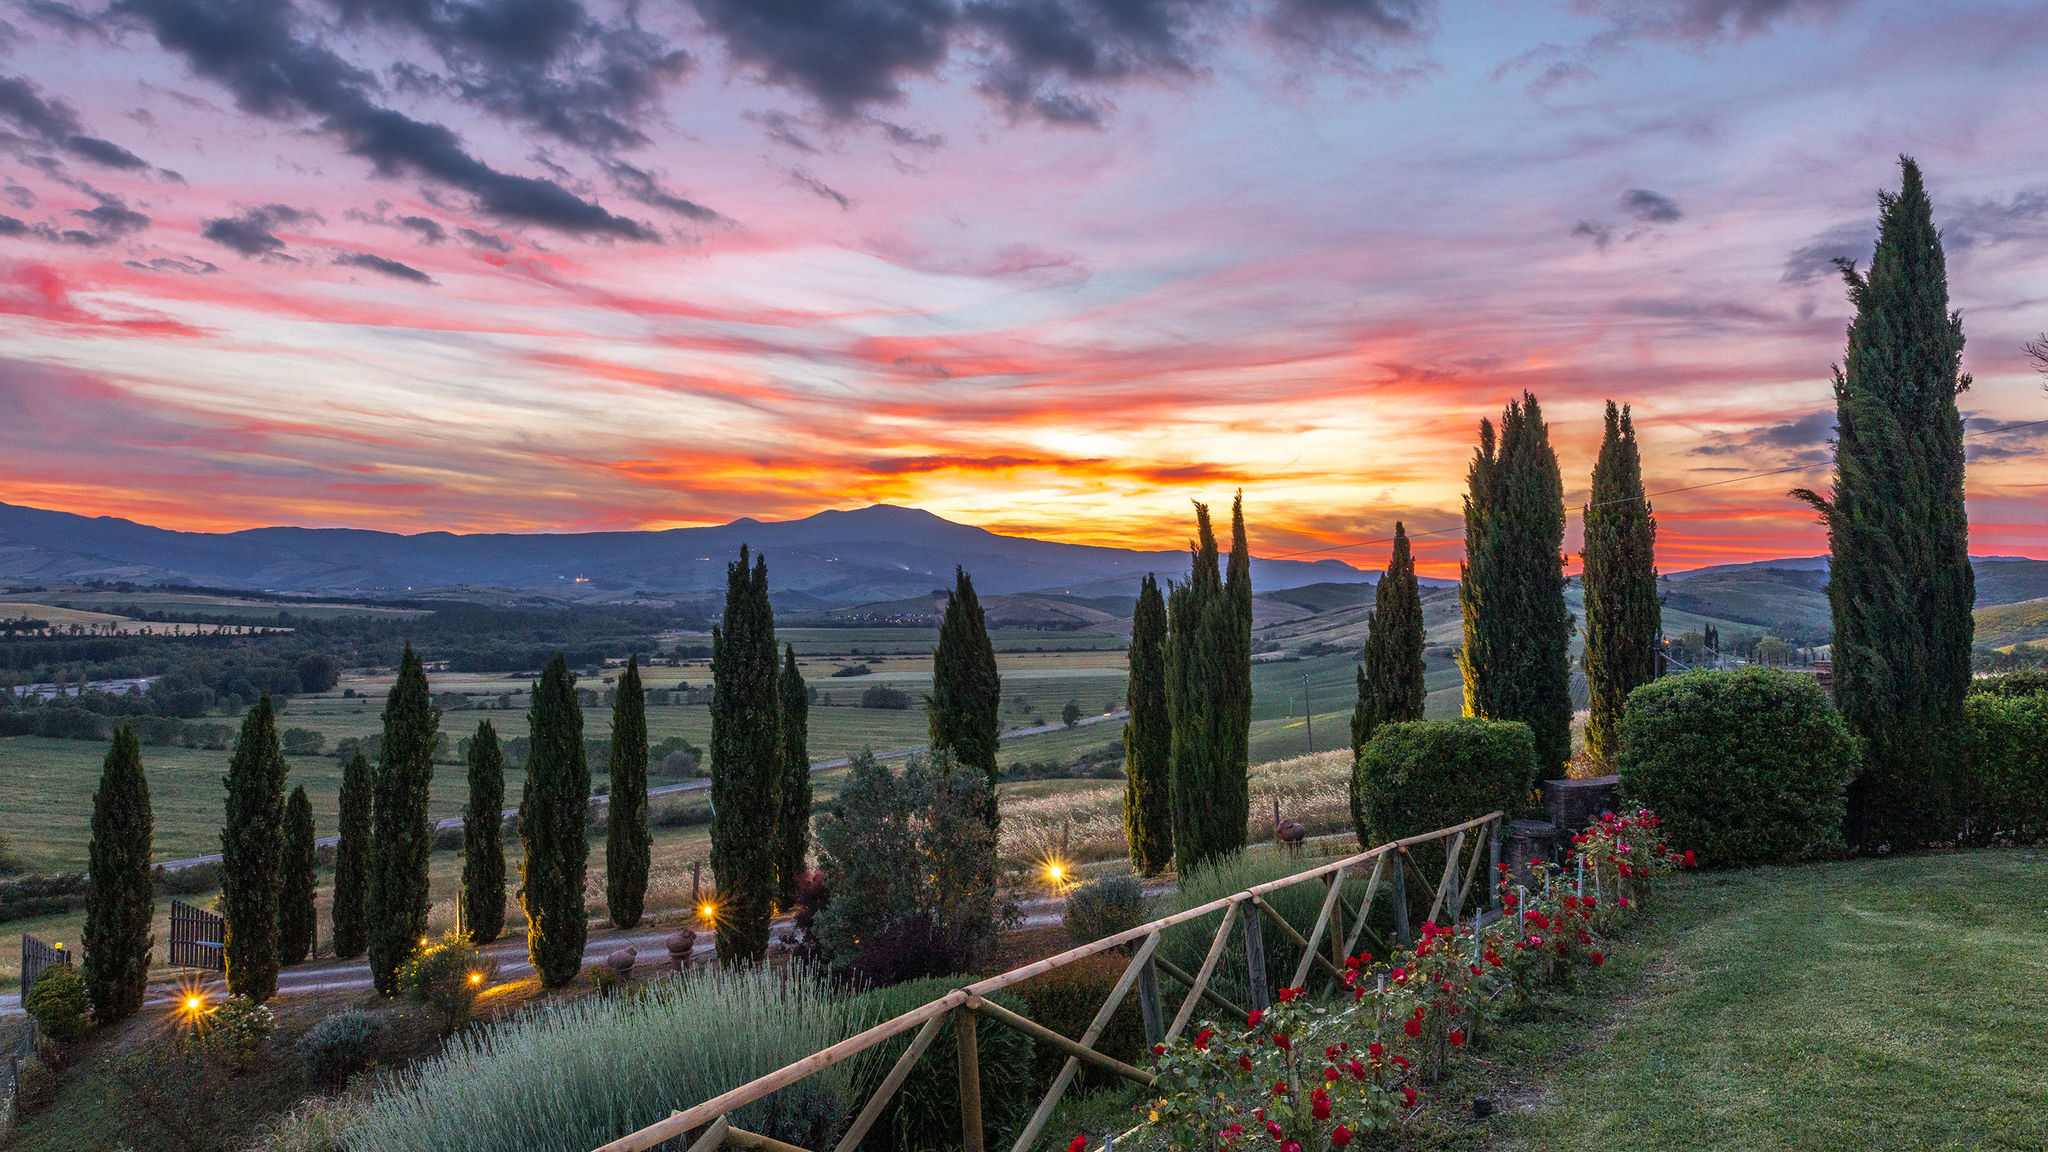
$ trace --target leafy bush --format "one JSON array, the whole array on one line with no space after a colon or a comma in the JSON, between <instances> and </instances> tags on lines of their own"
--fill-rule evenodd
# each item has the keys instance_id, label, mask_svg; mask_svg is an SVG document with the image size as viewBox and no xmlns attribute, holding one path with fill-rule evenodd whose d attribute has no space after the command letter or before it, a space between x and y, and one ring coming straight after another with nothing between
<instances>
[{"instance_id":1,"label":"leafy bush","mask_svg":"<svg viewBox=\"0 0 2048 1152\"><path fill-rule=\"evenodd\" d=\"M2048 693L2048 671L2026 669L2005 674L1973 679L1969 689L1970 695L1986 695L2011 698L2024 698Z\"/></svg>"},{"instance_id":2,"label":"leafy bush","mask_svg":"<svg viewBox=\"0 0 2048 1152\"><path fill-rule=\"evenodd\" d=\"M1138 879L1132 876L1121 875L1106 877L1075 886L1067 893L1064 923L1074 944L1083 944L1133 928L1148 921L1149 902Z\"/></svg>"},{"instance_id":3,"label":"leafy bush","mask_svg":"<svg viewBox=\"0 0 2048 1152\"><path fill-rule=\"evenodd\" d=\"M1694 850L1701 865L1723 867L1813 859L1838 851L1844 809L1843 788L1856 772L1856 746L1844 723L1811 676L1750 666L1731 672L1699 671L1657 680L1632 692L1622 719L1618 770L1623 791L1632 801L1652 808L1664 819L1664 831L1673 847Z\"/></svg>"},{"instance_id":4,"label":"leafy bush","mask_svg":"<svg viewBox=\"0 0 2048 1152\"><path fill-rule=\"evenodd\" d=\"M32 874L18 875L0 881L0 922L69 913L84 908L89 881L85 873L48 875Z\"/></svg>"},{"instance_id":5,"label":"leafy bush","mask_svg":"<svg viewBox=\"0 0 2048 1152\"><path fill-rule=\"evenodd\" d=\"M2033 695L1972 694L1965 701L1965 715L1969 739L1964 807L1969 834L1980 840L2003 834L2026 838L2048 837L2048 689Z\"/></svg>"},{"instance_id":6,"label":"leafy bush","mask_svg":"<svg viewBox=\"0 0 2048 1152\"><path fill-rule=\"evenodd\" d=\"M1453 720L1404 722L1380 726L1358 759L1352 778L1351 805L1359 845L1366 847L1468 821L1494 810L1513 811L1536 785L1537 773L1533 738L1526 724L1462 718Z\"/></svg>"},{"instance_id":7,"label":"leafy bush","mask_svg":"<svg viewBox=\"0 0 2048 1152\"><path fill-rule=\"evenodd\" d=\"M275 1018L270 1009L243 996L235 995L224 999L209 1012L195 1038L209 1056L229 1068L244 1073L254 1067L275 1034Z\"/></svg>"},{"instance_id":8,"label":"leafy bush","mask_svg":"<svg viewBox=\"0 0 2048 1152\"><path fill-rule=\"evenodd\" d=\"M375 1099L349 1133L352 1152L546 1152L566 1148L592 1148L811 1054L876 1022L871 1012L832 996L823 980L800 966L781 973L762 966L735 970L710 969L681 980L651 982L642 996L581 999L535 1007L505 1025L459 1034L441 1055L413 1066ZM735 1126L810 1148L829 1148L847 1108L854 1065L836 1065L733 1114Z\"/></svg>"},{"instance_id":9,"label":"leafy bush","mask_svg":"<svg viewBox=\"0 0 2048 1152\"><path fill-rule=\"evenodd\" d=\"M467 1022L476 997L490 977L495 962L479 952L467 935L450 931L439 941L418 949L398 971L399 989L411 999L427 1005L440 1014L446 1027L453 1028Z\"/></svg>"},{"instance_id":10,"label":"leafy bush","mask_svg":"<svg viewBox=\"0 0 2048 1152\"><path fill-rule=\"evenodd\" d=\"M66 964L47 967L36 979L23 1005L45 1035L58 1042L68 1042L84 1036L91 1029L90 1008L83 977L74 966Z\"/></svg>"},{"instance_id":11,"label":"leafy bush","mask_svg":"<svg viewBox=\"0 0 2048 1152\"><path fill-rule=\"evenodd\" d=\"M197 895L217 891L222 887L222 866L217 860L175 869L167 869L159 865L152 869L152 882L157 892L162 895L179 896Z\"/></svg>"},{"instance_id":12,"label":"leafy bush","mask_svg":"<svg viewBox=\"0 0 2048 1152\"><path fill-rule=\"evenodd\" d=\"M871 709L906 710L911 706L911 696L902 690L883 685L874 685L867 688L860 697L860 707Z\"/></svg>"},{"instance_id":13,"label":"leafy bush","mask_svg":"<svg viewBox=\"0 0 2048 1152\"><path fill-rule=\"evenodd\" d=\"M1085 1032L1123 972L1129 958L1119 954L1106 954L1074 962L1032 979L1009 990L1025 1003L1024 1015L1075 1040ZM1142 1015L1135 991L1126 995L1096 1043L1097 1051L1134 1065L1143 1065L1146 1047ZM1036 1047L1035 1084L1048 1086L1067 1057L1048 1045ZM1081 1090L1123 1082L1118 1077L1083 1063L1075 1087ZM1162 982L1162 999L1169 1021L1178 1004L1176 986Z\"/></svg>"},{"instance_id":14,"label":"leafy bush","mask_svg":"<svg viewBox=\"0 0 2048 1152\"><path fill-rule=\"evenodd\" d=\"M298 1049L310 1081L323 1087L344 1088L350 1076L371 1066L374 1061L379 1034L378 1022L369 1014L353 1008L328 1016L317 1023L299 1040Z\"/></svg>"},{"instance_id":15,"label":"leafy bush","mask_svg":"<svg viewBox=\"0 0 2048 1152\"><path fill-rule=\"evenodd\" d=\"M53 1103L57 1095L58 1079L55 1070L38 1056L32 1054L21 1060L17 1068L15 1091L15 1106L23 1116L39 1111Z\"/></svg>"},{"instance_id":16,"label":"leafy bush","mask_svg":"<svg viewBox=\"0 0 2048 1152\"><path fill-rule=\"evenodd\" d=\"M954 1022L949 1019L861 1145L862 1152L947 1152L960 1147L959 1097ZM979 1020L975 1031L987 1147L1008 1147L1039 1101L1034 1070L1034 1042L1023 1034L993 1021ZM971 982L971 978L917 980L855 996L849 1005L874 1024L902 1014ZM912 1042L915 1029L871 1049L860 1058L861 1075L849 1103L862 1102ZM1027 1005L1004 991L987 999L1028 1016Z\"/></svg>"}]
</instances>

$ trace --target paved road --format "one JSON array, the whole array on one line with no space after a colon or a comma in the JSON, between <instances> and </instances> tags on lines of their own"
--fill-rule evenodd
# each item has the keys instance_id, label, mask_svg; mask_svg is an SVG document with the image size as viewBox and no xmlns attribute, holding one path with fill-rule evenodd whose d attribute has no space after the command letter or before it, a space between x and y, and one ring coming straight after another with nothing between
<instances>
[{"instance_id":1,"label":"paved road","mask_svg":"<svg viewBox=\"0 0 2048 1152\"><path fill-rule=\"evenodd\" d=\"M708 778L654 787L648 790L649 799L707 790L711 784ZM1068 730L1064 723L1054 723L1004 732L999 739L1006 740ZM219 853L164 862L159 866L167 870L177 870L222 860ZM928 751L927 745L882 751L876 754L879 760L901 759ZM1074 727L1084 727L1128 717L1129 712L1121 711L1082 718ZM813 762L810 770L815 773L847 767L851 761L849 757ZM434 826L436 831L461 827L462 817L456 816L437 821ZM338 835L317 839L316 846L331 846L338 843ZM591 804L608 805L607 796L591 796ZM504 818L516 815L518 808L507 808L503 813Z\"/></svg>"}]
</instances>

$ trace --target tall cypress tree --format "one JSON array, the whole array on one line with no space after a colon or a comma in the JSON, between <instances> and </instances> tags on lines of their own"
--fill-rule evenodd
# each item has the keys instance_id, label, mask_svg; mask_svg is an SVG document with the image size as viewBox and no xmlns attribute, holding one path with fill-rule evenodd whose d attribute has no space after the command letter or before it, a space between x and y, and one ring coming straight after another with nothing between
<instances>
[{"instance_id":1,"label":"tall cypress tree","mask_svg":"<svg viewBox=\"0 0 2048 1152\"><path fill-rule=\"evenodd\" d=\"M1879 242L1866 276L1845 261L1843 271L1855 312L1843 365L1836 369L1837 437L1833 498L1795 491L1818 510L1830 534L1834 693L1850 729L1865 740L1862 771L1849 787L1847 833L1864 847L1918 845L1949 831L1953 780L1961 758L1961 706L1970 678L1975 578L1969 564L1963 429L1955 397L1971 383L1959 370L1964 340L1959 315L1949 311L1944 252L1918 165L1901 156L1902 186L1898 194L1880 194Z\"/></svg>"},{"instance_id":2,"label":"tall cypress tree","mask_svg":"<svg viewBox=\"0 0 2048 1152\"><path fill-rule=\"evenodd\" d=\"M482 720L469 744L467 759L468 801L464 811L463 834L464 864L461 895L464 929L472 943L483 944L497 940L503 933L506 913L503 831L504 789L502 748L490 720Z\"/></svg>"},{"instance_id":3,"label":"tall cypress tree","mask_svg":"<svg viewBox=\"0 0 2048 1152\"><path fill-rule=\"evenodd\" d=\"M585 897L590 778L583 741L583 720L565 655L558 653L548 663L534 689L529 714L530 748L520 809L520 836L523 849L521 901L528 920L528 956L546 988L559 987L579 974L588 933Z\"/></svg>"},{"instance_id":4,"label":"tall cypress tree","mask_svg":"<svg viewBox=\"0 0 2048 1152\"><path fill-rule=\"evenodd\" d=\"M1375 607L1368 616L1362 666L1357 673L1358 698L1350 725L1355 760L1380 724L1422 719L1426 697L1424 649L1425 633L1419 590L1409 541L1404 524L1397 521L1390 562L1376 588Z\"/></svg>"},{"instance_id":5,"label":"tall cypress tree","mask_svg":"<svg viewBox=\"0 0 2048 1152\"><path fill-rule=\"evenodd\" d=\"M1569 645L1574 623L1565 602L1562 546L1564 526L1561 473L1536 398L1525 392L1522 401L1507 404L1497 444L1491 424L1482 420L1480 448L1471 466L1465 503L1467 554L1459 590L1466 638L1459 660L1465 676L1466 715L1528 723L1535 738L1539 766L1549 777L1561 775L1570 756L1571 715Z\"/></svg>"},{"instance_id":6,"label":"tall cypress tree","mask_svg":"<svg viewBox=\"0 0 2048 1152\"><path fill-rule=\"evenodd\" d=\"M926 702L932 751L951 749L956 764L982 771L991 783L985 819L993 829L999 825L999 807L995 790L1000 723L1001 683L984 615L969 576L956 565L956 583L943 618L934 654L933 689Z\"/></svg>"},{"instance_id":7,"label":"tall cypress tree","mask_svg":"<svg viewBox=\"0 0 2048 1152\"><path fill-rule=\"evenodd\" d=\"M776 905L785 911L796 907L798 881L804 873L808 848L812 794L807 743L808 729L808 692L791 646L786 646L778 688L780 736L780 778L777 790L778 811L775 832Z\"/></svg>"},{"instance_id":8,"label":"tall cypress tree","mask_svg":"<svg viewBox=\"0 0 2048 1152\"><path fill-rule=\"evenodd\" d=\"M334 857L335 873L332 911L332 946L337 959L351 959L364 954L368 936L368 894L372 851L373 769L359 749L346 765L339 795L339 836Z\"/></svg>"},{"instance_id":9,"label":"tall cypress tree","mask_svg":"<svg viewBox=\"0 0 2048 1152\"><path fill-rule=\"evenodd\" d=\"M397 971L425 936L429 906L428 861L432 836L428 804L441 711L433 703L422 660L407 643L396 680L387 697L380 757L373 781L372 855L368 893L368 951L372 978L379 992L389 997L397 992Z\"/></svg>"},{"instance_id":10,"label":"tall cypress tree","mask_svg":"<svg viewBox=\"0 0 2048 1152\"><path fill-rule=\"evenodd\" d=\"M134 1015L142 1005L153 945L152 922L155 905L150 863L154 819L138 741L129 725L120 727L105 758L100 784L94 795L84 938L84 980L95 1018L104 1025Z\"/></svg>"},{"instance_id":11,"label":"tall cypress tree","mask_svg":"<svg viewBox=\"0 0 2048 1152\"><path fill-rule=\"evenodd\" d=\"M1135 610L1128 664L1127 704L1131 715L1123 730L1126 755L1126 786L1123 814L1129 852L1133 866L1145 875L1155 875L1165 868L1174 854L1170 785L1172 733L1167 703L1165 645L1168 631L1167 606L1152 573L1143 577Z\"/></svg>"},{"instance_id":12,"label":"tall cypress tree","mask_svg":"<svg viewBox=\"0 0 2048 1152\"><path fill-rule=\"evenodd\" d=\"M1595 764L1610 764L1619 750L1618 727L1629 693L1657 677L1661 627L1661 606L1655 564L1655 524L1642 482L1640 456L1628 408L1607 401L1604 437L1592 479L1590 502L1584 507L1583 582L1586 615L1583 660L1590 696L1587 749Z\"/></svg>"},{"instance_id":13,"label":"tall cypress tree","mask_svg":"<svg viewBox=\"0 0 2048 1152\"><path fill-rule=\"evenodd\" d=\"M622 930L636 927L642 918L651 856L647 785L649 753L643 688L636 655L632 655L616 687L608 768L610 787L607 818L606 881L608 910L611 923Z\"/></svg>"},{"instance_id":14,"label":"tall cypress tree","mask_svg":"<svg viewBox=\"0 0 2048 1152\"><path fill-rule=\"evenodd\" d=\"M778 666L764 557L749 565L749 553L744 545L739 559L728 567L728 587L722 621L713 634L711 733L713 823L710 857L718 894L715 943L719 958L724 963L757 962L765 955L775 884L774 836L781 746L777 696Z\"/></svg>"},{"instance_id":15,"label":"tall cypress tree","mask_svg":"<svg viewBox=\"0 0 2048 1152\"><path fill-rule=\"evenodd\" d=\"M225 918L223 952L229 991L260 1003L275 994L279 967L279 915L283 857L283 786L288 770L280 748L273 707L266 693L245 717L226 778L226 819L222 834L222 911Z\"/></svg>"},{"instance_id":16,"label":"tall cypress tree","mask_svg":"<svg viewBox=\"0 0 2048 1152\"><path fill-rule=\"evenodd\" d=\"M1249 812L1249 740L1252 700L1251 661L1251 636L1253 620L1253 592L1241 490L1234 495L1232 511L1232 547L1227 559L1223 593L1222 633L1215 644L1220 663L1219 688L1222 705L1219 709L1218 744L1221 756L1216 802L1223 807L1216 817L1224 838L1219 847L1232 852L1244 846Z\"/></svg>"},{"instance_id":17,"label":"tall cypress tree","mask_svg":"<svg viewBox=\"0 0 2048 1152\"><path fill-rule=\"evenodd\" d=\"M286 803L283 827L283 862L280 896L279 950L281 962L286 965L300 963L315 952L317 931L317 863L313 812L303 784L293 789Z\"/></svg>"},{"instance_id":18,"label":"tall cypress tree","mask_svg":"<svg viewBox=\"0 0 2048 1152\"><path fill-rule=\"evenodd\" d=\"M1244 654L1238 659L1239 611L1218 572L1218 548L1206 505L1196 503L1198 540L1191 544L1191 571L1188 583L1170 587L1167 597L1169 631L1165 651L1167 699L1171 725L1170 803L1174 852L1184 873L1241 849L1245 841L1248 801L1246 731L1237 724L1238 668L1249 668L1248 632L1243 633Z\"/></svg>"}]
</instances>

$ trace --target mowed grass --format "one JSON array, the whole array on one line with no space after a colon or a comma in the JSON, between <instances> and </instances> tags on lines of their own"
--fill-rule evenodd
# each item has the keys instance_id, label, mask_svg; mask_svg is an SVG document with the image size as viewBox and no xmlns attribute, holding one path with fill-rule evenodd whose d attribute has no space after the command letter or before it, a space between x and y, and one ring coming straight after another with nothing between
<instances>
[{"instance_id":1,"label":"mowed grass","mask_svg":"<svg viewBox=\"0 0 2048 1152\"><path fill-rule=\"evenodd\" d=\"M1519 1149L1590 1148L1836 1152L1846 1149L2041 1149L2048 1146L2048 865L2048 852L2019 850L1876 860L1687 877L1644 930L1640 945L1651 976L1636 992L1618 988L1624 1004L1585 1050L1559 1067L1535 1108L1509 1116L1485 1146Z\"/></svg>"}]
</instances>

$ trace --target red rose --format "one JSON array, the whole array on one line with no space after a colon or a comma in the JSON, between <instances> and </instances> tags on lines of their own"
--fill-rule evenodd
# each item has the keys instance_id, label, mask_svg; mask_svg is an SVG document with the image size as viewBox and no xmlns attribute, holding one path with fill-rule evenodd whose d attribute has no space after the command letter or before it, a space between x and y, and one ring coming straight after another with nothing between
<instances>
[{"instance_id":1,"label":"red rose","mask_svg":"<svg viewBox=\"0 0 2048 1152\"><path fill-rule=\"evenodd\" d=\"M1238 1059L1240 1065L1243 1070L1248 1072L1252 1070L1252 1063L1248 1055L1241 1054Z\"/></svg>"},{"instance_id":2,"label":"red rose","mask_svg":"<svg viewBox=\"0 0 2048 1152\"><path fill-rule=\"evenodd\" d=\"M1153 1053L1156 1055L1164 1055L1166 1048L1162 1042L1161 1044L1155 1044L1153 1048Z\"/></svg>"},{"instance_id":3,"label":"red rose","mask_svg":"<svg viewBox=\"0 0 2048 1152\"><path fill-rule=\"evenodd\" d=\"M1411 1067L1410 1063L1405 1057L1395 1056L1392 1061L1397 1066L1405 1072Z\"/></svg>"},{"instance_id":4,"label":"red rose","mask_svg":"<svg viewBox=\"0 0 2048 1152\"><path fill-rule=\"evenodd\" d=\"M1198 1034L1195 1040L1195 1046L1200 1050L1208 1050L1209 1043L1214 1034L1213 1030L1203 1029Z\"/></svg>"},{"instance_id":5,"label":"red rose","mask_svg":"<svg viewBox=\"0 0 2048 1152\"><path fill-rule=\"evenodd\" d=\"M1325 1079L1329 1081L1334 1081L1340 1078L1340 1073L1336 1067L1332 1066L1325 1069Z\"/></svg>"},{"instance_id":6,"label":"red rose","mask_svg":"<svg viewBox=\"0 0 2048 1152\"><path fill-rule=\"evenodd\" d=\"M1448 1040L1453 1047L1462 1046L1465 1042L1465 1034L1460 1030L1454 1030L1449 1033Z\"/></svg>"},{"instance_id":7,"label":"red rose","mask_svg":"<svg viewBox=\"0 0 2048 1152\"><path fill-rule=\"evenodd\" d=\"M1410 1038L1416 1038L1421 1035L1422 1027L1421 1021L1417 1019L1411 1018L1404 1023L1404 1031Z\"/></svg>"},{"instance_id":8,"label":"red rose","mask_svg":"<svg viewBox=\"0 0 2048 1152\"><path fill-rule=\"evenodd\" d=\"M1331 1133L1331 1142L1333 1146L1341 1148L1347 1146L1353 1138L1353 1133L1346 1126L1340 1125Z\"/></svg>"},{"instance_id":9,"label":"red rose","mask_svg":"<svg viewBox=\"0 0 2048 1152\"><path fill-rule=\"evenodd\" d=\"M1414 1089L1410 1087L1403 1087L1402 1090L1406 1107L1413 1107L1417 1100L1417 1095Z\"/></svg>"},{"instance_id":10,"label":"red rose","mask_svg":"<svg viewBox=\"0 0 2048 1152\"><path fill-rule=\"evenodd\" d=\"M1382 1058L1384 1054L1384 1048L1382 1043L1376 1041L1370 1043L1368 1047L1369 1056L1376 1060Z\"/></svg>"},{"instance_id":11,"label":"red rose","mask_svg":"<svg viewBox=\"0 0 2048 1152\"><path fill-rule=\"evenodd\" d=\"M1273 1039L1274 1045L1283 1051L1291 1050L1291 1039L1283 1033L1281 1034L1276 1034Z\"/></svg>"},{"instance_id":12,"label":"red rose","mask_svg":"<svg viewBox=\"0 0 2048 1152\"><path fill-rule=\"evenodd\" d=\"M1248 1026L1255 1027L1259 1024L1265 1014L1265 1009L1253 1009L1248 1015Z\"/></svg>"},{"instance_id":13,"label":"red rose","mask_svg":"<svg viewBox=\"0 0 2048 1152\"><path fill-rule=\"evenodd\" d=\"M1598 966L1604 963L1604 955L1598 951L1591 952L1591 960L1594 965Z\"/></svg>"},{"instance_id":14,"label":"red rose","mask_svg":"<svg viewBox=\"0 0 2048 1152\"><path fill-rule=\"evenodd\" d=\"M1327 1098L1312 1100L1312 1117L1317 1120L1326 1120L1330 1118L1331 1112L1331 1106Z\"/></svg>"},{"instance_id":15,"label":"red rose","mask_svg":"<svg viewBox=\"0 0 2048 1152\"><path fill-rule=\"evenodd\" d=\"M1075 1136L1068 1146L1068 1152L1084 1152L1088 1142L1088 1137L1084 1134Z\"/></svg>"}]
</instances>

